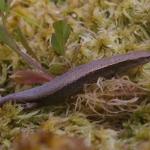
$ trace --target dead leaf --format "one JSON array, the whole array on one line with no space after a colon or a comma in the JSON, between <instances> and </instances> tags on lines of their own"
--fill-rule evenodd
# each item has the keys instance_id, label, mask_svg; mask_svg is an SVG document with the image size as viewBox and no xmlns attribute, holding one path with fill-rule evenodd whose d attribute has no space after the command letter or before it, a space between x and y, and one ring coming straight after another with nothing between
<instances>
[{"instance_id":1,"label":"dead leaf","mask_svg":"<svg viewBox=\"0 0 150 150\"><path fill-rule=\"evenodd\" d=\"M17 83L20 84L42 84L51 80L52 80L53 77L47 74L40 71L26 70L20 70L22 71L18 71L9 77L12 79Z\"/></svg>"}]
</instances>

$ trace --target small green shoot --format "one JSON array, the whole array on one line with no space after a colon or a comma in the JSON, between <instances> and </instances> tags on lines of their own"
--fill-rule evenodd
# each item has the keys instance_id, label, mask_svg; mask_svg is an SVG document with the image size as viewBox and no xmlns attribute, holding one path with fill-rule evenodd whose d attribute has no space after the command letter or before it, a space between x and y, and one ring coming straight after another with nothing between
<instances>
[{"instance_id":1,"label":"small green shoot","mask_svg":"<svg viewBox=\"0 0 150 150\"><path fill-rule=\"evenodd\" d=\"M0 25L0 42L1 42L7 45L11 48L15 50L17 49L16 45L15 45L14 41L9 34L6 28L2 25Z\"/></svg>"},{"instance_id":2,"label":"small green shoot","mask_svg":"<svg viewBox=\"0 0 150 150\"><path fill-rule=\"evenodd\" d=\"M2 19L2 23L5 24L7 16L8 16L9 8L9 2L8 2L5 0L0 0L0 14Z\"/></svg>"},{"instance_id":3,"label":"small green shoot","mask_svg":"<svg viewBox=\"0 0 150 150\"><path fill-rule=\"evenodd\" d=\"M51 43L51 44L55 51L58 55L63 55L65 52L65 45L69 37L71 30L71 29L70 25L65 22L65 20L61 20L56 22L53 24L54 30L55 28L55 33L52 34Z\"/></svg>"},{"instance_id":4,"label":"small green shoot","mask_svg":"<svg viewBox=\"0 0 150 150\"><path fill-rule=\"evenodd\" d=\"M8 10L8 6L6 2L4 1L6 0L0 0L0 12L4 12Z\"/></svg>"}]
</instances>

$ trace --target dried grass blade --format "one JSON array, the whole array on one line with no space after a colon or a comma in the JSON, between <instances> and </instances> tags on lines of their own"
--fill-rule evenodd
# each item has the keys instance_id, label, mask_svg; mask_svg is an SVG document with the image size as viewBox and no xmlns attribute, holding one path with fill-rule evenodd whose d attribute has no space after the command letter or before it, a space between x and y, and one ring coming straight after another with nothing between
<instances>
[{"instance_id":1,"label":"dried grass blade","mask_svg":"<svg viewBox=\"0 0 150 150\"><path fill-rule=\"evenodd\" d=\"M26 63L34 69L39 70L46 73L48 72L42 67L40 63L36 61L36 60L26 53L21 50L14 39L13 39L11 35L3 25L0 25L0 41L7 45L9 47L17 52L24 60L25 62L26 60Z\"/></svg>"}]
</instances>

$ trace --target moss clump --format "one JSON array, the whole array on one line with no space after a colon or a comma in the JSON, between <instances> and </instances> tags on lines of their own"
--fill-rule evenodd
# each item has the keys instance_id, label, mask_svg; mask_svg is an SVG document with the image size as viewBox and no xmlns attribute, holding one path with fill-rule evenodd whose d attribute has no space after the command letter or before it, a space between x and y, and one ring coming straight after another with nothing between
<instances>
[{"instance_id":1,"label":"moss clump","mask_svg":"<svg viewBox=\"0 0 150 150\"><path fill-rule=\"evenodd\" d=\"M9 148L13 139L22 131L23 132L31 132L35 130L39 125L41 122L47 119L47 115L43 113L44 114L40 114L40 111L35 111L27 113L22 111L22 107L21 107L18 105L13 105L9 103L7 104L6 104L1 108L0 109L0 143L2 146L2 148Z\"/></svg>"},{"instance_id":2,"label":"moss clump","mask_svg":"<svg viewBox=\"0 0 150 150\"><path fill-rule=\"evenodd\" d=\"M76 66L103 57L115 55L119 53L127 53L128 51L143 50L150 50L150 9L149 0L67 0L63 2L54 0L12 0L6 17L0 16L0 24L3 20L5 25L16 41L20 49L24 51L33 57L35 56L39 62L47 71L55 75L59 75ZM3 149L5 148L10 149L10 145L13 139L21 132L36 132L35 129L40 128L55 134L65 134L73 136L83 137L96 149L108 150L133 149L145 149L150 146L149 139L149 99L150 79L149 81L150 70L149 63L135 72L131 72L131 80L127 77L120 77L107 80L100 78L97 83L84 87L84 93L76 96L75 105L67 104L67 106L40 108L31 112L24 112L20 106L14 106L10 104L6 104L0 111L0 143ZM16 71L29 69L20 56L16 54L13 50L8 48L4 43L0 43L0 94L3 95L32 87L33 86L19 85L8 78ZM63 55L58 55L53 48L50 41L54 32L53 23L60 20L65 20L71 26L72 31L65 45L65 50ZM20 33L22 33L32 51L24 50L21 45L16 31L16 27L20 29ZM44 124L44 120L47 120Z\"/></svg>"}]
</instances>

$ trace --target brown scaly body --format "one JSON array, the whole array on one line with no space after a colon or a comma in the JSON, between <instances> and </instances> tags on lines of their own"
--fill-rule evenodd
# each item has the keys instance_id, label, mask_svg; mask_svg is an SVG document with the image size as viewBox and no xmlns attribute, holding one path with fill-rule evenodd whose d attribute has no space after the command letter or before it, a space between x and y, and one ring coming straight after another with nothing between
<instances>
[{"instance_id":1,"label":"brown scaly body","mask_svg":"<svg viewBox=\"0 0 150 150\"><path fill-rule=\"evenodd\" d=\"M121 72L125 71L130 68L147 63L150 61L150 52L148 51L135 51L137 52L132 52L127 54L119 55L114 56L110 58L105 58L98 60L93 61L88 64L86 64L82 65L70 70L62 75L55 78L51 81L47 83L37 87L31 89L16 93L10 94L1 98L0 99L0 106L2 106L5 102L9 102L9 101L17 103L21 103L34 102L44 104L48 104L48 103L52 104L56 104L60 102L61 102L68 97L81 91L85 83L91 83L96 82L97 78L100 76L107 78L109 78Z\"/></svg>"}]
</instances>

